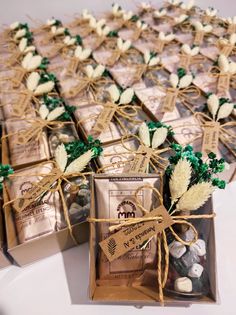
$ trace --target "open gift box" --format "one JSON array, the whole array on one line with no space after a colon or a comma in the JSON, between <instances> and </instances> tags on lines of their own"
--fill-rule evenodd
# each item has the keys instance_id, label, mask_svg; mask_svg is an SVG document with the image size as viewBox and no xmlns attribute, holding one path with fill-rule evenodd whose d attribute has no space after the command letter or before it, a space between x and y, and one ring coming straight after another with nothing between
<instances>
[{"instance_id":1,"label":"open gift box","mask_svg":"<svg viewBox=\"0 0 236 315\"><path fill-rule=\"evenodd\" d=\"M8 180L5 186L4 193L4 210L8 252L14 259L18 265L23 266L29 264L46 257L84 242L88 240L88 224L86 221L90 208L90 191L89 176L68 177L66 181L59 182L61 174L51 161L40 164L16 171ZM79 188L76 191L75 187Z\"/></svg>"},{"instance_id":2,"label":"open gift box","mask_svg":"<svg viewBox=\"0 0 236 315\"><path fill-rule=\"evenodd\" d=\"M202 219L195 225L201 238L197 242L206 244L204 255L198 251L199 256L193 259L188 256L195 255L192 251L194 244L189 246L176 256L171 244L173 244L171 235L165 227L168 221L168 217L158 201L158 197L153 199L151 187L153 187L162 194L162 181L157 175L137 175L129 176L123 175L94 175L92 182L92 204L90 218L90 283L89 294L91 301L110 302L118 304L158 305L163 304L185 306L195 303L215 303L217 299L214 224L212 220ZM178 268L189 268L196 258L199 263L204 265L203 283L199 284L197 279L192 278L193 288L186 293L179 292L174 285L179 275L186 275L187 270L181 272ZM156 226L157 230L150 236L150 232L154 227L153 223L138 223L122 227L117 233L113 224L117 220L137 220L142 214L141 209L142 205L148 212L152 209L152 202L157 202L154 208L146 217L159 212L164 219L161 225ZM170 263L167 281L163 289L164 297L160 297L160 285L163 279L160 273L164 272L165 265L164 263L163 244L157 242L155 234L164 229L165 230L170 250ZM212 212L212 202L210 201L198 210L200 216ZM185 238L189 232L184 231ZM108 230L113 225L112 230ZM146 243L145 239L150 239Z\"/></svg>"}]
</instances>

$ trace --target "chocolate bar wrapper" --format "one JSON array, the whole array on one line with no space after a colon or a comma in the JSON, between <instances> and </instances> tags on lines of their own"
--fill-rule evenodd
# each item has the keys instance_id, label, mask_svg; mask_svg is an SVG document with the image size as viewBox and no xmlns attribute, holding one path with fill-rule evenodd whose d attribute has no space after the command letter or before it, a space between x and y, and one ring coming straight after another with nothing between
<instances>
[{"instance_id":1,"label":"chocolate bar wrapper","mask_svg":"<svg viewBox=\"0 0 236 315\"><path fill-rule=\"evenodd\" d=\"M135 206L134 199L134 194L138 186L149 184L153 186L158 186L159 183L157 178L134 179L122 180L122 174L121 177L111 179L107 178L95 178L94 182L95 186L95 191L96 215L99 218L110 219L133 216L134 217L138 217L142 216L141 210ZM156 253L155 238L153 238L145 249L136 248L114 261L109 263L103 252L99 249L98 258L98 283L102 284L103 283L109 281L111 285L130 285L146 271L144 270L155 268L156 260ZM141 201L142 205L145 205L145 208L150 209L152 201L150 191L144 190L138 194L138 197ZM109 222L98 226L98 242L109 236Z\"/></svg>"},{"instance_id":2,"label":"chocolate bar wrapper","mask_svg":"<svg viewBox=\"0 0 236 315\"><path fill-rule=\"evenodd\" d=\"M19 244L24 243L31 240L59 230L64 226L63 220L62 209L59 194L58 192L47 192L22 211L20 212L13 210L16 229ZM11 179L8 185L9 195L11 201L17 198L21 198L32 188L34 184L38 182L43 178L41 174L49 174L53 167L51 163L40 165L31 167L15 172L16 176Z\"/></svg>"},{"instance_id":3,"label":"chocolate bar wrapper","mask_svg":"<svg viewBox=\"0 0 236 315\"><path fill-rule=\"evenodd\" d=\"M26 130L32 126L30 123L24 120L8 120L5 122L7 138L6 139L8 143L10 164L14 166L20 166L37 162L45 160L49 158L49 151L47 139L45 132L42 133L37 141L33 139L29 142L24 144L17 144L19 134L20 136L20 131Z\"/></svg>"}]
</instances>

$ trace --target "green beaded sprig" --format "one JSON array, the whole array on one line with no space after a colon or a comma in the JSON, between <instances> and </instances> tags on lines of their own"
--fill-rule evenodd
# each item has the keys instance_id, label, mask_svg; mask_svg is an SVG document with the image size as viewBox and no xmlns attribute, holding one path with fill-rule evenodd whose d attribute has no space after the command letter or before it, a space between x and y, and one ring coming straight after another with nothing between
<instances>
[{"instance_id":1,"label":"green beaded sprig","mask_svg":"<svg viewBox=\"0 0 236 315\"><path fill-rule=\"evenodd\" d=\"M171 136L175 135L174 134L174 132L171 126L165 124L161 122L155 122L151 121L147 123L147 125L151 134L151 139L156 129L164 127L165 128L168 130L168 134L166 135Z\"/></svg>"},{"instance_id":2,"label":"green beaded sprig","mask_svg":"<svg viewBox=\"0 0 236 315\"><path fill-rule=\"evenodd\" d=\"M76 159L89 150L92 150L93 152L93 158L95 158L99 156L102 153L103 149L101 146L101 142L98 140L94 140L92 136L88 136L87 142L85 142L81 140L77 140L67 143L64 144L66 151L68 155L68 164L69 164Z\"/></svg>"},{"instance_id":3,"label":"green beaded sprig","mask_svg":"<svg viewBox=\"0 0 236 315\"><path fill-rule=\"evenodd\" d=\"M3 183L4 179L6 179L10 174L14 174L12 173L14 172L10 165L6 164L7 165L0 164L0 189L1 191L3 187Z\"/></svg>"},{"instance_id":4,"label":"green beaded sprig","mask_svg":"<svg viewBox=\"0 0 236 315\"><path fill-rule=\"evenodd\" d=\"M70 121L71 119L71 117L76 108L75 106L72 106L65 104L65 102L63 98L49 97L48 95L44 95L43 97L43 101L49 110L50 111L51 111L58 107L63 105L65 109L65 112L58 117L57 120L60 121Z\"/></svg>"},{"instance_id":5,"label":"green beaded sprig","mask_svg":"<svg viewBox=\"0 0 236 315\"><path fill-rule=\"evenodd\" d=\"M217 159L215 154L213 152L209 153L207 161L203 161L201 152L194 152L192 146L188 144L185 148L178 144L172 144L171 147L176 154L168 158L170 163L165 172L168 178L170 177L176 164L177 164L179 160L185 158L189 161L191 165L193 170L191 178L191 185L203 182L211 182L213 186L216 186L221 189L224 189L226 185L225 181L215 177L215 175L224 171L225 167L225 161L223 158Z\"/></svg>"}]
</instances>

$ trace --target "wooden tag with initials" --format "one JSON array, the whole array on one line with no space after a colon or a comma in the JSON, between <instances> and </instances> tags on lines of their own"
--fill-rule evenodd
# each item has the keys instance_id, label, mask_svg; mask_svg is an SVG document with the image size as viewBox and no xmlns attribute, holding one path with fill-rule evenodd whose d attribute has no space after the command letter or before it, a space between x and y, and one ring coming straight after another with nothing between
<instances>
[{"instance_id":1,"label":"wooden tag with initials","mask_svg":"<svg viewBox=\"0 0 236 315\"><path fill-rule=\"evenodd\" d=\"M236 31L236 24L233 23L228 26L228 30L227 30L229 34L234 34Z\"/></svg>"},{"instance_id":2,"label":"wooden tag with initials","mask_svg":"<svg viewBox=\"0 0 236 315\"><path fill-rule=\"evenodd\" d=\"M116 259L138 246L141 246L143 243L172 225L174 223L171 217L168 213L164 206L160 206L144 216L144 218L158 216L162 216L163 220L159 223L156 221L147 221L131 225L122 229L116 233L113 234L104 240L99 243L99 244L107 258L111 262Z\"/></svg>"},{"instance_id":3,"label":"wooden tag with initials","mask_svg":"<svg viewBox=\"0 0 236 315\"><path fill-rule=\"evenodd\" d=\"M70 60L68 67L66 71L67 71L67 75L72 75L76 73L78 68L79 62L80 62L78 58L74 57L73 56Z\"/></svg>"},{"instance_id":4,"label":"wooden tag with initials","mask_svg":"<svg viewBox=\"0 0 236 315\"><path fill-rule=\"evenodd\" d=\"M218 81L218 83L217 87L218 93L223 94L224 94L229 90L230 84L230 74L228 73L220 73Z\"/></svg>"},{"instance_id":5,"label":"wooden tag with initials","mask_svg":"<svg viewBox=\"0 0 236 315\"><path fill-rule=\"evenodd\" d=\"M14 201L13 206L15 210L19 212L24 210L25 208L31 204L43 193L49 190L52 185L60 178L61 174L62 174L60 170L56 168L55 168L53 169L52 169L51 173L46 176L44 176L42 180L37 183L37 185L35 185L21 198Z\"/></svg>"},{"instance_id":6,"label":"wooden tag with initials","mask_svg":"<svg viewBox=\"0 0 236 315\"><path fill-rule=\"evenodd\" d=\"M151 156L153 152L153 149L145 146L144 145L140 145L135 156L133 161L131 162L131 166L129 170L128 169L128 173L147 173L147 168L150 161Z\"/></svg>"},{"instance_id":7,"label":"wooden tag with initials","mask_svg":"<svg viewBox=\"0 0 236 315\"><path fill-rule=\"evenodd\" d=\"M204 32L202 31L197 31L195 35L194 42L195 45L201 45L203 41L204 36Z\"/></svg>"},{"instance_id":8,"label":"wooden tag with initials","mask_svg":"<svg viewBox=\"0 0 236 315\"><path fill-rule=\"evenodd\" d=\"M26 72L23 68L21 69L22 68L19 68L15 69L15 74L13 78L12 77L13 86L16 88L18 88L22 82L26 73Z\"/></svg>"},{"instance_id":9,"label":"wooden tag with initials","mask_svg":"<svg viewBox=\"0 0 236 315\"><path fill-rule=\"evenodd\" d=\"M172 88L168 88L167 91L167 93L165 97L163 105L161 109L162 112L173 112L174 109L176 104L178 93L179 92L178 89Z\"/></svg>"},{"instance_id":10,"label":"wooden tag with initials","mask_svg":"<svg viewBox=\"0 0 236 315\"><path fill-rule=\"evenodd\" d=\"M231 54L234 47L234 46L230 44L225 44L227 45L224 45L221 51L221 54L225 55L227 57Z\"/></svg>"},{"instance_id":11,"label":"wooden tag with initials","mask_svg":"<svg viewBox=\"0 0 236 315\"><path fill-rule=\"evenodd\" d=\"M18 99L16 103L14 103L12 107L13 107L13 111L14 115L18 116L20 117L25 115L27 106L30 104L31 98L32 97L31 93L23 94L25 93L21 94L20 93L20 98Z\"/></svg>"},{"instance_id":12,"label":"wooden tag with initials","mask_svg":"<svg viewBox=\"0 0 236 315\"><path fill-rule=\"evenodd\" d=\"M165 43L166 42L160 39L157 39L155 45L156 50L159 54L160 53L163 51Z\"/></svg>"},{"instance_id":13,"label":"wooden tag with initials","mask_svg":"<svg viewBox=\"0 0 236 315\"><path fill-rule=\"evenodd\" d=\"M218 151L219 133L220 124L218 122L212 121L213 122L208 122L204 125L203 130L204 128L202 147L202 152L205 156L211 152L215 153L215 155Z\"/></svg>"},{"instance_id":14,"label":"wooden tag with initials","mask_svg":"<svg viewBox=\"0 0 236 315\"><path fill-rule=\"evenodd\" d=\"M118 105L112 103L110 104L106 104L101 112L98 117L93 128L94 131L100 133L107 129L115 113L116 109Z\"/></svg>"},{"instance_id":15,"label":"wooden tag with initials","mask_svg":"<svg viewBox=\"0 0 236 315\"><path fill-rule=\"evenodd\" d=\"M189 69L190 62L191 60L191 55L186 54L182 54L180 55L179 66L181 68L183 68L187 70Z\"/></svg>"}]
</instances>

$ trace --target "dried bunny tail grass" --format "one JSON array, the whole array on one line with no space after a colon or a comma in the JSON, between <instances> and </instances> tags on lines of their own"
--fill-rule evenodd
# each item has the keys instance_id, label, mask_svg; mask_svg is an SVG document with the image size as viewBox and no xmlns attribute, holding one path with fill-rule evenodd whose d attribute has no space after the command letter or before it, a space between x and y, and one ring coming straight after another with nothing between
<instances>
[{"instance_id":1,"label":"dried bunny tail grass","mask_svg":"<svg viewBox=\"0 0 236 315\"><path fill-rule=\"evenodd\" d=\"M164 143L167 137L168 131L168 129L164 127L160 127L162 128L157 128L153 135L152 144L152 148L155 149L159 147L160 145Z\"/></svg>"},{"instance_id":2,"label":"dried bunny tail grass","mask_svg":"<svg viewBox=\"0 0 236 315\"><path fill-rule=\"evenodd\" d=\"M213 117L214 120L219 107L219 99L217 95L215 94L211 94L208 99L207 101L207 105L208 109L212 115Z\"/></svg>"},{"instance_id":3,"label":"dried bunny tail grass","mask_svg":"<svg viewBox=\"0 0 236 315\"><path fill-rule=\"evenodd\" d=\"M207 182L203 182L194 185L187 191L183 194L176 206L177 211L178 210L185 211L193 211L198 209L208 200L212 193L214 189L211 183Z\"/></svg>"},{"instance_id":4,"label":"dried bunny tail grass","mask_svg":"<svg viewBox=\"0 0 236 315\"><path fill-rule=\"evenodd\" d=\"M140 125L139 130L139 137L141 141L146 145L144 146L150 147L150 136L149 129L145 122L144 122Z\"/></svg>"},{"instance_id":5,"label":"dried bunny tail grass","mask_svg":"<svg viewBox=\"0 0 236 315\"><path fill-rule=\"evenodd\" d=\"M93 157L94 155L93 151L91 149L89 150L76 159L71 163L69 165L66 169L65 172L65 174L77 173L82 171L88 164Z\"/></svg>"},{"instance_id":6,"label":"dried bunny tail grass","mask_svg":"<svg viewBox=\"0 0 236 315\"><path fill-rule=\"evenodd\" d=\"M187 191L191 176L192 169L190 163L185 159L181 160L179 160L174 169L170 180L169 185L171 196L171 198L172 204L176 202L178 198L179 198Z\"/></svg>"},{"instance_id":7,"label":"dried bunny tail grass","mask_svg":"<svg viewBox=\"0 0 236 315\"><path fill-rule=\"evenodd\" d=\"M64 144L60 144L60 146L59 144L55 151L55 160L59 168L63 173L67 164L68 158L66 150Z\"/></svg>"},{"instance_id":8,"label":"dried bunny tail grass","mask_svg":"<svg viewBox=\"0 0 236 315\"><path fill-rule=\"evenodd\" d=\"M227 118L231 113L233 111L234 105L233 103L224 103L220 108L218 112L217 119L217 120Z\"/></svg>"},{"instance_id":9,"label":"dried bunny tail grass","mask_svg":"<svg viewBox=\"0 0 236 315\"><path fill-rule=\"evenodd\" d=\"M65 112L65 110L64 106L59 106L61 107L57 107L48 114L47 119L48 121L52 121L57 119L59 117Z\"/></svg>"}]
</instances>

